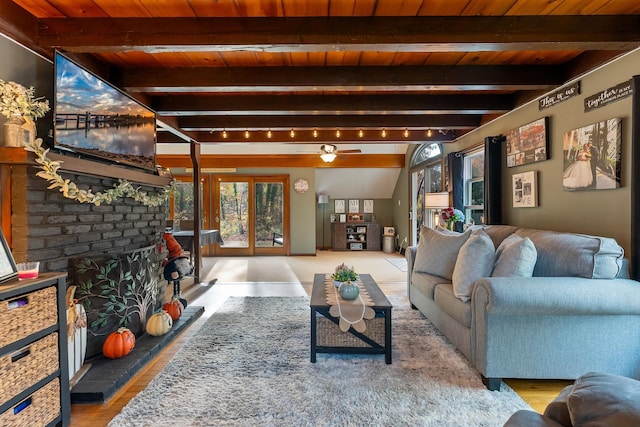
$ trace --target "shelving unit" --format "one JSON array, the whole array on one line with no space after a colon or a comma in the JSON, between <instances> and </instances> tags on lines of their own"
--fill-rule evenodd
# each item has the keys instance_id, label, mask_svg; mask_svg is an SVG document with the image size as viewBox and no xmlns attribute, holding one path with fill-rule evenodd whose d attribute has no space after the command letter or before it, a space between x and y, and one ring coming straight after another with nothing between
<instances>
[{"instance_id":1,"label":"shelving unit","mask_svg":"<svg viewBox=\"0 0 640 427\"><path fill-rule=\"evenodd\" d=\"M347 250L354 250L377 251L381 250L381 240L380 227L378 223L368 222L352 223L332 223L332 249L336 251Z\"/></svg>"},{"instance_id":2,"label":"shelving unit","mask_svg":"<svg viewBox=\"0 0 640 427\"><path fill-rule=\"evenodd\" d=\"M70 400L67 357L68 352L66 324L66 273L42 273L39 278L21 281L16 279L0 284L0 323L4 330L0 345L0 425L68 426L70 422Z\"/></svg>"}]
</instances>

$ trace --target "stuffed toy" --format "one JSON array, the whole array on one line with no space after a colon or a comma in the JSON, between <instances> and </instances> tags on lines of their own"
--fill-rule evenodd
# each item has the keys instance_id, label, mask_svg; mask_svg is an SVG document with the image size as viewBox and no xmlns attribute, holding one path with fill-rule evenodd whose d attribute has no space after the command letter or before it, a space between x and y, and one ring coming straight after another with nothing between
<instances>
[{"instance_id":1,"label":"stuffed toy","mask_svg":"<svg viewBox=\"0 0 640 427\"><path fill-rule=\"evenodd\" d=\"M167 244L168 254L167 258L163 262L164 271L163 272L164 278L169 282L173 282L174 288L174 292L173 297L178 299L183 304L184 308L188 307L186 299L182 298L180 292L180 280L193 272L193 267L189 262L189 258L185 256L182 248L171 233L165 232L163 237Z\"/></svg>"}]
</instances>

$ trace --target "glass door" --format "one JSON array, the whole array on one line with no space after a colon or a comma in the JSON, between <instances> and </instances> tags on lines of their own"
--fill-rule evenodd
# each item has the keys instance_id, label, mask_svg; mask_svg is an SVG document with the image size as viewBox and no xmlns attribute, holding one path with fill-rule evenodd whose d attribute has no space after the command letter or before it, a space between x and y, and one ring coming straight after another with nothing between
<instances>
[{"instance_id":1,"label":"glass door","mask_svg":"<svg viewBox=\"0 0 640 427\"><path fill-rule=\"evenodd\" d=\"M287 255L289 246L288 226L286 227L287 212L285 210L288 184L288 176L234 176L213 176L215 184L213 197L214 215L213 220L220 232L224 244L215 248L215 255L225 256L230 255L240 256L263 255Z\"/></svg>"}]
</instances>

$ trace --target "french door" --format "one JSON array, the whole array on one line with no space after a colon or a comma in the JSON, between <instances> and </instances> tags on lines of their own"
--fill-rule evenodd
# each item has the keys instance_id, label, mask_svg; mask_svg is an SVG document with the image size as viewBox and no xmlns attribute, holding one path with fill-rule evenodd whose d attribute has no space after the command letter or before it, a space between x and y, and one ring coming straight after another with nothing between
<instances>
[{"instance_id":1,"label":"french door","mask_svg":"<svg viewBox=\"0 0 640 427\"><path fill-rule=\"evenodd\" d=\"M225 244L214 247L214 254L218 256L285 255L289 253L288 210L288 197L289 179L287 175L264 176L242 175L213 175L212 180L212 222L219 231Z\"/></svg>"}]
</instances>

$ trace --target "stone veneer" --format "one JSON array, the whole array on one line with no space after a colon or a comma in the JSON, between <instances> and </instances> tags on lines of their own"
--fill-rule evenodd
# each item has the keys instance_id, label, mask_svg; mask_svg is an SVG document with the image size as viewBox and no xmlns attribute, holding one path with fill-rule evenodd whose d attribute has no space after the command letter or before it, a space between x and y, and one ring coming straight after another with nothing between
<instances>
[{"instance_id":1,"label":"stone veneer","mask_svg":"<svg viewBox=\"0 0 640 427\"><path fill-rule=\"evenodd\" d=\"M38 168L19 165L11 168L12 240L12 251L16 262L27 261L41 261L40 271L67 271L70 258L99 253L120 253L160 243L165 226L165 206L149 207L128 198L121 199L112 204L97 206L65 198L57 189L48 189L48 182L36 175ZM77 174L62 173L63 178L72 180L82 189L91 188L94 193L110 188L117 183L117 179L96 177ZM141 186L142 190L150 194L162 191L161 187Z\"/></svg>"}]
</instances>

